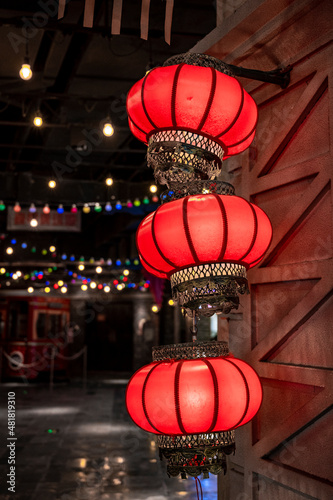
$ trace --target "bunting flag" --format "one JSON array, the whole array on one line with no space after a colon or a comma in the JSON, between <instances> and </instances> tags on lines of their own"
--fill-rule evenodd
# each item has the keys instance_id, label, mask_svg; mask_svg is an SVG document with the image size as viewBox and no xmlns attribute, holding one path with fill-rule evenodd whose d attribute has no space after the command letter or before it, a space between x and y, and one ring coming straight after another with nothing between
<instances>
[{"instance_id":1,"label":"bunting flag","mask_svg":"<svg viewBox=\"0 0 333 500\"><path fill-rule=\"evenodd\" d=\"M121 20L122 16L123 0L114 0L113 5L111 21L111 35L119 35L121 31ZM150 0L142 0L141 7L140 30L140 35L142 39L147 40L149 31L149 22ZM171 40L171 32L173 12L174 4L174 0L166 0L164 31L165 40L170 46ZM85 0L83 26L87 28L93 28L94 16L95 0ZM59 0L58 9L58 19L62 19L65 15L65 7L69 0Z\"/></svg>"},{"instance_id":2,"label":"bunting flag","mask_svg":"<svg viewBox=\"0 0 333 500\"><path fill-rule=\"evenodd\" d=\"M83 26L86 27L92 27L93 25L94 14L95 0L85 0L84 18L83 22Z\"/></svg>"}]
</instances>

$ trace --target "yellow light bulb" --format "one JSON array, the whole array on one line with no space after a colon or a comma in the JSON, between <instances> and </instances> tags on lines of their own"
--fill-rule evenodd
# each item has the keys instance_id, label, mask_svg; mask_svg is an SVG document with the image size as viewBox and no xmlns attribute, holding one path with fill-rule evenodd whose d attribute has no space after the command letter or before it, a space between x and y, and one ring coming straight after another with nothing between
<instances>
[{"instance_id":1,"label":"yellow light bulb","mask_svg":"<svg viewBox=\"0 0 333 500\"><path fill-rule=\"evenodd\" d=\"M62 288L61 286L61 292L63 293L67 293L67 287L63 286Z\"/></svg>"},{"instance_id":2,"label":"yellow light bulb","mask_svg":"<svg viewBox=\"0 0 333 500\"><path fill-rule=\"evenodd\" d=\"M98 274L102 273L102 269L103 270L101 266L97 266L96 269L96 273L98 273Z\"/></svg>"},{"instance_id":3,"label":"yellow light bulb","mask_svg":"<svg viewBox=\"0 0 333 500\"><path fill-rule=\"evenodd\" d=\"M24 65L23 63L19 72L20 77L24 80L30 80L32 76L32 72L30 64L24 63Z\"/></svg>"},{"instance_id":4,"label":"yellow light bulb","mask_svg":"<svg viewBox=\"0 0 333 500\"><path fill-rule=\"evenodd\" d=\"M113 179L111 177L107 177L109 178L106 178L105 183L106 181L107 186L111 186L113 183Z\"/></svg>"},{"instance_id":5,"label":"yellow light bulb","mask_svg":"<svg viewBox=\"0 0 333 500\"><path fill-rule=\"evenodd\" d=\"M0 273L3 274L6 272L6 269L2 267L0 270Z\"/></svg>"},{"instance_id":6,"label":"yellow light bulb","mask_svg":"<svg viewBox=\"0 0 333 500\"><path fill-rule=\"evenodd\" d=\"M150 190L152 193L156 193L157 191L157 186L153 184L153 185L150 186Z\"/></svg>"},{"instance_id":7,"label":"yellow light bulb","mask_svg":"<svg viewBox=\"0 0 333 500\"><path fill-rule=\"evenodd\" d=\"M110 290L110 285L109 287L108 285L104 287L104 292L108 293L109 291L110 293L111 288Z\"/></svg>"},{"instance_id":8,"label":"yellow light bulb","mask_svg":"<svg viewBox=\"0 0 333 500\"><path fill-rule=\"evenodd\" d=\"M52 189L56 187L56 182L55 180L51 180L48 182L48 186Z\"/></svg>"},{"instance_id":9,"label":"yellow light bulb","mask_svg":"<svg viewBox=\"0 0 333 500\"><path fill-rule=\"evenodd\" d=\"M61 280L59 280L58 283L59 287L62 287L64 284L65 283Z\"/></svg>"},{"instance_id":10,"label":"yellow light bulb","mask_svg":"<svg viewBox=\"0 0 333 500\"><path fill-rule=\"evenodd\" d=\"M168 302L168 303L170 306L174 306L175 303L174 303L173 299L170 299Z\"/></svg>"},{"instance_id":11,"label":"yellow light bulb","mask_svg":"<svg viewBox=\"0 0 333 500\"><path fill-rule=\"evenodd\" d=\"M85 204L82 210L83 210L83 212L87 214L90 213L91 210L88 204Z\"/></svg>"},{"instance_id":12,"label":"yellow light bulb","mask_svg":"<svg viewBox=\"0 0 333 500\"><path fill-rule=\"evenodd\" d=\"M42 117L40 116L35 116L33 122L36 127L41 127L43 123Z\"/></svg>"},{"instance_id":13,"label":"yellow light bulb","mask_svg":"<svg viewBox=\"0 0 333 500\"><path fill-rule=\"evenodd\" d=\"M48 287L47 287L44 289L45 293L49 293L50 292L50 288Z\"/></svg>"},{"instance_id":14,"label":"yellow light bulb","mask_svg":"<svg viewBox=\"0 0 333 500\"><path fill-rule=\"evenodd\" d=\"M123 275L126 276L130 275L129 274L129 270L127 269L126 269L123 271Z\"/></svg>"},{"instance_id":15,"label":"yellow light bulb","mask_svg":"<svg viewBox=\"0 0 333 500\"><path fill-rule=\"evenodd\" d=\"M151 309L152 309L152 312L157 313L159 309L157 305L153 305Z\"/></svg>"},{"instance_id":16,"label":"yellow light bulb","mask_svg":"<svg viewBox=\"0 0 333 500\"><path fill-rule=\"evenodd\" d=\"M52 253L54 253L56 251L56 247L52 245L49 247L49 251Z\"/></svg>"},{"instance_id":17,"label":"yellow light bulb","mask_svg":"<svg viewBox=\"0 0 333 500\"><path fill-rule=\"evenodd\" d=\"M22 275L21 271L17 271L16 274L18 277L21 277Z\"/></svg>"},{"instance_id":18,"label":"yellow light bulb","mask_svg":"<svg viewBox=\"0 0 333 500\"><path fill-rule=\"evenodd\" d=\"M13 254L13 248L12 247L8 247L6 250L6 253L9 255Z\"/></svg>"},{"instance_id":19,"label":"yellow light bulb","mask_svg":"<svg viewBox=\"0 0 333 500\"><path fill-rule=\"evenodd\" d=\"M38 222L37 219L33 218L34 219L31 219L30 223L31 227L36 227L38 226Z\"/></svg>"},{"instance_id":20,"label":"yellow light bulb","mask_svg":"<svg viewBox=\"0 0 333 500\"><path fill-rule=\"evenodd\" d=\"M111 123L107 122L105 122L103 128L103 134L107 137L113 136L114 130Z\"/></svg>"},{"instance_id":21,"label":"yellow light bulb","mask_svg":"<svg viewBox=\"0 0 333 500\"><path fill-rule=\"evenodd\" d=\"M95 284L97 283L92 281L90 284L90 287L93 289L95 289L97 285Z\"/></svg>"},{"instance_id":22,"label":"yellow light bulb","mask_svg":"<svg viewBox=\"0 0 333 500\"><path fill-rule=\"evenodd\" d=\"M82 290L85 291L88 289L87 285L85 284L84 283L81 287Z\"/></svg>"},{"instance_id":23,"label":"yellow light bulb","mask_svg":"<svg viewBox=\"0 0 333 500\"><path fill-rule=\"evenodd\" d=\"M116 290L122 290L122 285L120 284L118 284L116 288L118 289Z\"/></svg>"},{"instance_id":24,"label":"yellow light bulb","mask_svg":"<svg viewBox=\"0 0 333 500\"><path fill-rule=\"evenodd\" d=\"M80 264L78 267L79 270L82 271L86 268L85 267L83 264Z\"/></svg>"},{"instance_id":25,"label":"yellow light bulb","mask_svg":"<svg viewBox=\"0 0 333 500\"><path fill-rule=\"evenodd\" d=\"M34 288L32 287L28 287L27 291L29 292L27 293L33 293L34 292Z\"/></svg>"}]
</instances>

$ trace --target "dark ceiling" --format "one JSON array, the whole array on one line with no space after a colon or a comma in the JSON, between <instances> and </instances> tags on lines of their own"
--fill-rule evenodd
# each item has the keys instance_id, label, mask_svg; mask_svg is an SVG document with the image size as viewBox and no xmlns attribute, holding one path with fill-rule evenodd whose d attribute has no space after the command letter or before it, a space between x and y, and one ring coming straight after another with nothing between
<instances>
[{"instance_id":1,"label":"dark ceiling","mask_svg":"<svg viewBox=\"0 0 333 500\"><path fill-rule=\"evenodd\" d=\"M121 35L111 35L112 0L96 0L93 28L83 28L84 0L70 0L67 4L64 19L57 20L57 0L2 0L0 8L0 197L7 206L18 201L27 208L32 201L41 207L46 202L55 208L61 202L66 208L73 204L133 199L148 195L153 176L145 162L146 148L129 132L125 105L127 92L136 81L144 76L147 69L162 63L172 55L187 51L216 26L215 2L174 0L171 46L164 41L165 0L152 1L150 7L148 41L140 38L141 1L123 0ZM32 232L14 233L21 239L33 239L41 248L56 240L60 252L124 258L135 254L134 232L143 215L157 207L156 202L132 210L108 213L93 213L82 216L82 231L76 234ZM18 74L26 52L26 40L33 76L30 81L23 81ZM101 125L109 114L116 133L110 139L100 135ZM3 251L7 240L13 236L6 228L7 213L3 210L0 214L0 231L5 237ZM40 129L33 126L33 118L39 109L45 123ZM111 188L106 188L104 181L109 174L115 181ZM52 191L46 185L51 178L57 179L57 187ZM11 259L3 254L2 261Z\"/></svg>"}]
</instances>

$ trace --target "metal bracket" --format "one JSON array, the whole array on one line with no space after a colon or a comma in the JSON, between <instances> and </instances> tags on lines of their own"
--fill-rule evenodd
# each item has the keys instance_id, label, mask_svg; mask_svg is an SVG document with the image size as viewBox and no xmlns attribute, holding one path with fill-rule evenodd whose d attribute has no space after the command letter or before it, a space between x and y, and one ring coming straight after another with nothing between
<instances>
[{"instance_id":1,"label":"metal bracket","mask_svg":"<svg viewBox=\"0 0 333 500\"><path fill-rule=\"evenodd\" d=\"M228 65L236 77L237 76L259 81L276 84L280 86L283 89L287 88L290 82L290 73L293 67L289 66L284 69L278 69L270 71L264 71L245 68L229 64Z\"/></svg>"}]
</instances>

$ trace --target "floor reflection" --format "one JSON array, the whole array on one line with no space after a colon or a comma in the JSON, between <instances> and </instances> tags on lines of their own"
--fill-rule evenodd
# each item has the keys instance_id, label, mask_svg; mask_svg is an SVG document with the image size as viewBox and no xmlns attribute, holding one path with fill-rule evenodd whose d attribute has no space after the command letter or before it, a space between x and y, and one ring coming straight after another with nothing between
<instances>
[{"instance_id":1,"label":"floor reflection","mask_svg":"<svg viewBox=\"0 0 333 500\"><path fill-rule=\"evenodd\" d=\"M31 385L15 386L16 400L16 433L17 439L16 450L17 468L15 500L181 500L193 500L197 499L194 479L167 478L165 464L160 462L156 445L152 435L138 429L128 417L125 406L125 389L127 383L123 380L116 384L93 383L86 392L80 387L55 387L51 394L46 388ZM217 481L214 475L202 482L205 500L217 500ZM3 437L0 459L1 477L5 477L8 472L8 456ZM6 436L7 418L6 412L2 411L0 422L1 437ZM13 498L13 494L9 492L2 482L0 498L8 500ZM0 393L2 402L6 401L8 388L2 384Z\"/></svg>"}]
</instances>

